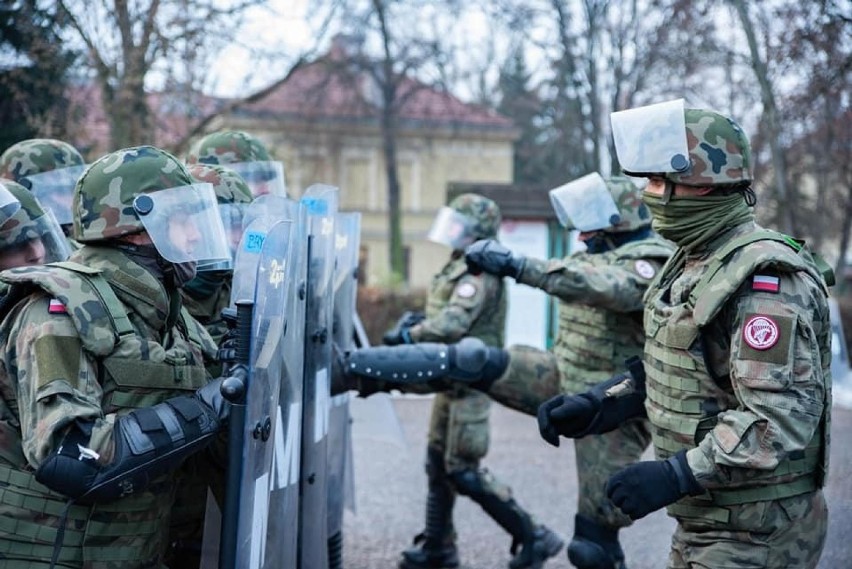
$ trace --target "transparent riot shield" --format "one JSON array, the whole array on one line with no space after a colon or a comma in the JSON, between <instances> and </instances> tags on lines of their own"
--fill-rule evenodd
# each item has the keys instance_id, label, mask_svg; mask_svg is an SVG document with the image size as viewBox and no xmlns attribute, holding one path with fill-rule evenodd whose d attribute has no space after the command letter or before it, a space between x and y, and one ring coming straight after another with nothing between
<instances>
[{"instance_id":1,"label":"transparent riot shield","mask_svg":"<svg viewBox=\"0 0 852 569\"><path fill-rule=\"evenodd\" d=\"M242 461L235 568L258 569L267 566L266 537L269 518L269 500L273 467L274 440L287 433L278 433L279 428L287 428L276 424L276 412L281 398L289 398L292 394L280 394L284 369L283 349L288 330L294 284L288 273L294 262L293 244L295 240L294 227L290 221L272 221L267 219L255 222L245 233L237 257L256 258L253 301L254 305L251 333L252 340L249 371L246 386L245 417L242 448ZM248 265L249 261L244 260L240 266Z\"/></svg>"},{"instance_id":2,"label":"transparent riot shield","mask_svg":"<svg viewBox=\"0 0 852 569\"><path fill-rule=\"evenodd\" d=\"M299 511L299 486L301 467L302 392L304 361L306 266L306 243L299 217L299 204L292 200L263 195L250 205L250 218L272 224L281 219L293 219L294 240L291 244L291 262L285 272L285 278L292 285L288 288L289 300L286 309L278 401L273 420L273 450L269 489L269 515L265 533L266 545L262 567L270 569L296 569L298 565Z\"/></svg>"},{"instance_id":3,"label":"transparent riot shield","mask_svg":"<svg viewBox=\"0 0 852 569\"><path fill-rule=\"evenodd\" d=\"M342 569L343 517L347 501L354 502L354 479L352 467L352 445L349 406L349 392L332 396L329 414L328 447L328 549L329 569ZM333 278L333 320L332 337L334 357L342 357L355 347L355 306L357 291L357 272L360 241L360 213L339 213L336 220L335 263Z\"/></svg>"},{"instance_id":4,"label":"transparent riot shield","mask_svg":"<svg viewBox=\"0 0 852 569\"><path fill-rule=\"evenodd\" d=\"M300 201L300 222L306 247L306 265L307 269L304 359L302 451L300 486L299 553L299 566L303 569L328 569L328 534L327 507L328 495L327 448L329 421L332 348L333 271L335 259L335 220L337 212L338 189L325 185L313 185L307 189Z\"/></svg>"}]
</instances>

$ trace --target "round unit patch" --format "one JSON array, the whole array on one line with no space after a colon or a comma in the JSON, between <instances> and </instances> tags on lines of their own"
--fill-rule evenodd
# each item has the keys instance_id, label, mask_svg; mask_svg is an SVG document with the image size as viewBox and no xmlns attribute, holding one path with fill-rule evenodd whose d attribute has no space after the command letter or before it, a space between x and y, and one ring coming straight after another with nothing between
<instances>
[{"instance_id":1,"label":"round unit patch","mask_svg":"<svg viewBox=\"0 0 852 569\"><path fill-rule=\"evenodd\" d=\"M654 277L656 271L652 264L645 260L637 260L634 265L634 269L638 275L646 279L650 279Z\"/></svg>"},{"instance_id":2,"label":"round unit patch","mask_svg":"<svg viewBox=\"0 0 852 569\"><path fill-rule=\"evenodd\" d=\"M776 322L768 316L757 315L750 318L745 324L743 330L743 339L750 347L756 350L766 350L774 346L779 341L779 328Z\"/></svg>"},{"instance_id":3,"label":"round unit patch","mask_svg":"<svg viewBox=\"0 0 852 569\"><path fill-rule=\"evenodd\" d=\"M467 282L461 284L456 288L455 293L458 296L462 298L472 298L476 293L477 289L472 283Z\"/></svg>"}]
</instances>

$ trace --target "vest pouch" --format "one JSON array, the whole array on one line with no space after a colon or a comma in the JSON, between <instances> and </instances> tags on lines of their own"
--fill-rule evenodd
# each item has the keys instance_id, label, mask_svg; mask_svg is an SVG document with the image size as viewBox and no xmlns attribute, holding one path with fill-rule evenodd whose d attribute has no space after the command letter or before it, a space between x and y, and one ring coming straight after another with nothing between
<instances>
[{"instance_id":1,"label":"vest pouch","mask_svg":"<svg viewBox=\"0 0 852 569\"><path fill-rule=\"evenodd\" d=\"M205 369L201 366L187 365L185 359L180 356L176 358L167 355L165 362L159 362L113 357L103 359L103 366L109 376L105 382L105 408L130 409L150 407L177 395L184 395L195 391L207 383L208 377ZM112 390L106 387L111 383Z\"/></svg>"}]
</instances>

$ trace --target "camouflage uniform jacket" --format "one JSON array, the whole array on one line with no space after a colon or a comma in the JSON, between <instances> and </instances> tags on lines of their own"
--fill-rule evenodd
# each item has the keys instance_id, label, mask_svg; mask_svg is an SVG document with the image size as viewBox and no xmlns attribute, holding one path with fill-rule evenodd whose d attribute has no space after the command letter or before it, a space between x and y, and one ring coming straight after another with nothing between
<instances>
[{"instance_id":1,"label":"camouflage uniform jacket","mask_svg":"<svg viewBox=\"0 0 852 569\"><path fill-rule=\"evenodd\" d=\"M432 280L425 313L426 319L410 329L411 339L416 342L455 342L466 336L478 337L491 346L502 347L504 342L507 303L502 279L485 273L475 275L469 272L463 256L452 258Z\"/></svg>"},{"instance_id":2,"label":"camouflage uniform jacket","mask_svg":"<svg viewBox=\"0 0 852 569\"><path fill-rule=\"evenodd\" d=\"M826 285L805 250L800 255L779 236L748 222L715 239L701 254L684 258L679 251L647 293L645 361L647 392L646 406L657 456L662 459L684 448L693 473L708 492L704 495L679 501L668 509L676 517L724 520L728 515L724 507L798 495L822 487L827 469L830 402L830 328Z\"/></svg>"},{"instance_id":3,"label":"camouflage uniform jacket","mask_svg":"<svg viewBox=\"0 0 852 569\"><path fill-rule=\"evenodd\" d=\"M644 342L644 333L641 322L643 306L642 299L648 286L674 250L673 244L658 237L652 236L647 238L630 242L610 251L594 254L579 252L563 259L544 260L528 259L518 282L544 290L560 300L558 336L553 350L558 359L563 392L579 393L621 371L626 358L641 355Z\"/></svg>"},{"instance_id":4,"label":"camouflage uniform jacket","mask_svg":"<svg viewBox=\"0 0 852 569\"><path fill-rule=\"evenodd\" d=\"M27 267L1 273L4 281L38 286L53 291L36 290L17 302L0 325L0 364L0 477L4 478L2 516L16 525L13 532L3 531L0 540L1 558L27 560L48 565L67 499L36 482L32 473L54 449L69 423L78 419L93 425L90 446L105 464L112 459L114 418L135 408L151 406L175 395L191 393L209 380L203 366L204 358L215 354L215 347L203 328L183 310L172 328L166 329L171 307L168 293L152 275L115 249L84 246L70 259L102 277L99 281L56 267ZM174 485L173 476L163 476L153 481L147 489L109 504L70 507L59 562L64 567L156 567L161 562ZM91 283L106 283L123 310L106 309L105 295Z\"/></svg>"}]
</instances>

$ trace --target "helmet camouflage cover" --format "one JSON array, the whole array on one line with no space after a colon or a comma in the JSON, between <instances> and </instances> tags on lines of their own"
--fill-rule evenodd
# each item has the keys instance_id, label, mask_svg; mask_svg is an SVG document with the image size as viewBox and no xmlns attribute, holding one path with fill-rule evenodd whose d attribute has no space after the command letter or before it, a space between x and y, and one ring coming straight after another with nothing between
<instances>
[{"instance_id":1,"label":"helmet camouflage cover","mask_svg":"<svg viewBox=\"0 0 852 569\"><path fill-rule=\"evenodd\" d=\"M206 164L226 164L246 162L271 161L270 155L263 143L256 137L243 131L221 131L204 136L191 150L187 158L187 164L201 163Z\"/></svg>"},{"instance_id":2,"label":"helmet camouflage cover","mask_svg":"<svg viewBox=\"0 0 852 569\"><path fill-rule=\"evenodd\" d=\"M481 239L496 238L501 222L501 213L498 205L492 200L480 195L472 193L466 193L458 196L449 203L449 207L473 221L471 228L474 239Z\"/></svg>"},{"instance_id":3,"label":"helmet camouflage cover","mask_svg":"<svg viewBox=\"0 0 852 569\"><path fill-rule=\"evenodd\" d=\"M623 177L611 177L606 180L606 184L611 194L619 213L619 221L612 226L604 230L608 232L627 232L650 226L651 222L651 214L642 199L642 192L630 179Z\"/></svg>"},{"instance_id":4,"label":"helmet camouflage cover","mask_svg":"<svg viewBox=\"0 0 852 569\"><path fill-rule=\"evenodd\" d=\"M0 182L21 204L21 208L0 227L0 249L25 243L27 241L42 236L35 228L35 222L44 216L45 212L34 196L23 186L11 180L3 179Z\"/></svg>"},{"instance_id":5,"label":"helmet camouflage cover","mask_svg":"<svg viewBox=\"0 0 852 569\"><path fill-rule=\"evenodd\" d=\"M697 109L685 109L685 120L690 166L684 173L676 172L667 174L667 179L679 184L699 187L710 186L739 186L748 185L752 180L751 168L752 164L751 150L749 140L739 125L731 119L713 111Z\"/></svg>"},{"instance_id":6,"label":"helmet camouflage cover","mask_svg":"<svg viewBox=\"0 0 852 569\"><path fill-rule=\"evenodd\" d=\"M73 201L74 221L73 237L79 242L91 242L140 232L146 230L133 208L133 200L138 195L192 184L195 182L184 164L166 151L150 146L128 148L105 155L91 165L76 184Z\"/></svg>"},{"instance_id":7,"label":"helmet camouflage cover","mask_svg":"<svg viewBox=\"0 0 852 569\"><path fill-rule=\"evenodd\" d=\"M228 167L216 164L207 164L200 163L190 165L188 169L191 176L200 182L210 183L213 187L219 204L249 204L253 198L251 191L246 183L238 174Z\"/></svg>"},{"instance_id":8,"label":"helmet camouflage cover","mask_svg":"<svg viewBox=\"0 0 852 569\"><path fill-rule=\"evenodd\" d=\"M80 153L71 145L63 141L52 139L31 139L16 143L0 155L0 177L9 179L18 182L24 177L53 170L75 166L82 166L86 163Z\"/></svg>"}]
</instances>

